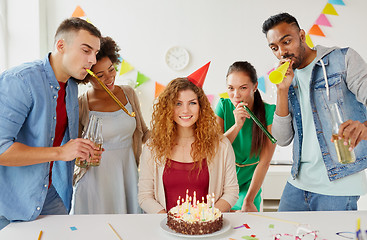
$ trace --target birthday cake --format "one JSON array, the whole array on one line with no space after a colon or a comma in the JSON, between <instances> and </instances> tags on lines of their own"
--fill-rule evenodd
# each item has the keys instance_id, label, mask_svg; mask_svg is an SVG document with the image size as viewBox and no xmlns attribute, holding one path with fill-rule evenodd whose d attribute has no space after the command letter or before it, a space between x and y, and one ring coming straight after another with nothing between
<instances>
[{"instance_id":1,"label":"birthday cake","mask_svg":"<svg viewBox=\"0 0 367 240\"><path fill-rule=\"evenodd\" d=\"M167 226L171 229L178 233L190 235L196 235L209 234L217 231L221 229L223 225L223 216L220 210L214 207L214 204L211 205L203 202L201 203L191 204L190 200L171 208L167 214Z\"/></svg>"}]
</instances>

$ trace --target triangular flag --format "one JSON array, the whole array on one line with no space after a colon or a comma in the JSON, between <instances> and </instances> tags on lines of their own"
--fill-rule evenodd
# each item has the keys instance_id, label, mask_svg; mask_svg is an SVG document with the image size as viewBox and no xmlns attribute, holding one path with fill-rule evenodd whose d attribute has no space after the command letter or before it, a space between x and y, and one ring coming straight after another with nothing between
<instances>
[{"instance_id":1,"label":"triangular flag","mask_svg":"<svg viewBox=\"0 0 367 240\"><path fill-rule=\"evenodd\" d=\"M157 82L155 82L155 97L156 99L163 90L164 90L165 86Z\"/></svg>"},{"instance_id":2,"label":"triangular flag","mask_svg":"<svg viewBox=\"0 0 367 240\"><path fill-rule=\"evenodd\" d=\"M322 31L318 25L314 24L309 31L308 34L313 35L321 36L325 37L324 33Z\"/></svg>"},{"instance_id":3,"label":"triangular flag","mask_svg":"<svg viewBox=\"0 0 367 240\"><path fill-rule=\"evenodd\" d=\"M119 76L120 74L120 76L134 69L134 67L129 64L129 63L124 60L121 63L120 72Z\"/></svg>"},{"instance_id":4,"label":"triangular flag","mask_svg":"<svg viewBox=\"0 0 367 240\"><path fill-rule=\"evenodd\" d=\"M338 15L338 14L332 4L328 3L327 3L322 12L324 14L334 15Z\"/></svg>"},{"instance_id":5,"label":"triangular flag","mask_svg":"<svg viewBox=\"0 0 367 240\"><path fill-rule=\"evenodd\" d=\"M330 4L339 5L344 5L346 4L342 1L344 0L330 0L328 1Z\"/></svg>"},{"instance_id":6,"label":"triangular flag","mask_svg":"<svg viewBox=\"0 0 367 240\"><path fill-rule=\"evenodd\" d=\"M221 93L219 94L220 98L229 98L229 96L227 92L223 92L225 93Z\"/></svg>"},{"instance_id":7,"label":"triangular flag","mask_svg":"<svg viewBox=\"0 0 367 240\"><path fill-rule=\"evenodd\" d=\"M331 27L332 26L325 15L324 14L320 14L320 15L316 21L315 24L320 25L327 26Z\"/></svg>"},{"instance_id":8,"label":"triangular flag","mask_svg":"<svg viewBox=\"0 0 367 240\"><path fill-rule=\"evenodd\" d=\"M210 94L208 94L206 95L210 103L211 105L214 99L214 95Z\"/></svg>"},{"instance_id":9,"label":"triangular flag","mask_svg":"<svg viewBox=\"0 0 367 240\"><path fill-rule=\"evenodd\" d=\"M265 93L266 93L265 84L265 80L264 76L260 76L262 77L258 78L258 89Z\"/></svg>"},{"instance_id":10,"label":"triangular flag","mask_svg":"<svg viewBox=\"0 0 367 240\"><path fill-rule=\"evenodd\" d=\"M314 46L314 45L308 33L306 36L306 44L311 48L315 47Z\"/></svg>"},{"instance_id":11,"label":"triangular flag","mask_svg":"<svg viewBox=\"0 0 367 240\"><path fill-rule=\"evenodd\" d=\"M136 86L134 87L137 87L146 82L150 79L149 78L143 74L138 71L137 75Z\"/></svg>"},{"instance_id":12,"label":"triangular flag","mask_svg":"<svg viewBox=\"0 0 367 240\"><path fill-rule=\"evenodd\" d=\"M201 88L202 88L203 85L205 80L206 74L207 74L210 63L209 61L208 63L203 66L187 77L189 81L190 81L196 85L197 86Z\"/></svg>"},{"instance_id":13,"label":"triangular flag","mask_svg":"<svg viewBox=\"0 0 367 240\"><path fill-rule=\"evenodd\" d=\"M74 11L72 15L72 17L81 17L86 16L85 13L79 5L78 5Z\"/></svg>"}]
</instances>

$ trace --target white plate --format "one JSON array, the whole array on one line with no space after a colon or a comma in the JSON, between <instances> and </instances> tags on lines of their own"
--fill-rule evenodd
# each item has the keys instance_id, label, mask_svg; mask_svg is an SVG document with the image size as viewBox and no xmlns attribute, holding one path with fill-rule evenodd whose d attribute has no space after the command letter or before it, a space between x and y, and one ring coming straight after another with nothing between
<instances>
[{"instance_id":1,"label":"white plate","mask_svg":"<svg viewBox=\"0 0 367 240\"><path fill-rule=\"evenodd\" d=\"M218 231L209 234L197 235L190 235L178 233L171 229L166 225L167 221L167 218L165 218L160 222L160 226L162 230L172 235L179 236L177 237L194 238L198 238L211 237L219 235L228 231L231 227L229 220L223 218L223 224L222 228Z\"/></svg>"}]
</instances>

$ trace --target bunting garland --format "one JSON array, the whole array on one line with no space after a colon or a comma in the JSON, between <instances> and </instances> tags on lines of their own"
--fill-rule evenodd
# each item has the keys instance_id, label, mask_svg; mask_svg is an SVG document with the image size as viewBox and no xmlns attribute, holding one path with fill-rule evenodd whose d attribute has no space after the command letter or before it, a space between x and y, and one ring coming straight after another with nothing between
<instances>
[{"instance_id":1,"label":"bunting garland","mask_svg":"<svg viewBox=\"0 0 367 240\"><path fill-rule=\"evenodd\" d=\"M306 34L306 44L311 48L315 47L314 46L311 35L315 36L326 37L321 27L319 26L328 27L332 27L332 25L326 16L329 15L340 16L336 10L333 5L345 6L344 0L328 0L325 6L320 14L312 26ZM136 81L131 83L134 88L138 87L151 79L144 74L137 70L136 79L132 80L128 79L130 81ZM120 59L121 63L120 67L119 76L123 75L130 72L136 68L124 59ZM266 93L266 88L265 81L266 77L275 69L273 68L264 75L258 78L258 89L265 93ZM83 9L78 5L72 14L72 17L77 17L82 18L89 22L90 22L87 17ZM155 81L155 93L154 95L156 99L163 90L165 86ZM215 95L209 94L207 96L211 104L212 104L215 98ZM220 93L219 96L221 98L229 98L228 94L226 93ZM115 66L117 71L118 71L117 65Z\"/></svg>"}]
</instances>

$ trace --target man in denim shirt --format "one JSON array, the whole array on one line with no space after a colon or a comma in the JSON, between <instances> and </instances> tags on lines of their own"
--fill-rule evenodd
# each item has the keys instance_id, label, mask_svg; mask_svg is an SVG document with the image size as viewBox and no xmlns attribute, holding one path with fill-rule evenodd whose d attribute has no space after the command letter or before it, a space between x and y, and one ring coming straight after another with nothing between
<instances>
[{"instance_id":1,"label":"man in denim shirt","mask_svg":"<svg viewBox=\"0 0 367 240\"><path fill-rule=\"evenodd\" d=\"M77 138L78 130L78 98L77 79L82 80L87 74L86 70L96 63L96 55L99 50L101 34L95 26L79 18L72 18L62 21L55 35L55 49L42 60L26 63L3 72L0 76L0 215L0 230L11 221L27 221L36 219L39 215L58 214L67 214L70 209L72 190L72 180L75 158L89 159L89 155L102 153L95 150L94 143L89 140Z\"/></svg>"},{"instance_id":2,"label":"man in denim shirt","mask_svg":"<svg viewBox=\"0 0 367 240\"><path fill-rule=\"evenodd\" d=\"M301 30L296 19L287 13L281 13L271 17L263 23L263 30L273 53L280 60L279 64L289 61L290 65L283 81L277 85L277 102L272 129L273 136L278 139L278 144L286 147L293 139L293 162L292 171L282 195L278 211L356 210L359 197L367 192L367 185L366 176L363 170L367 167L367 116L366 112L367 98L367 67L362 58L351 48L328 48L317 45L313 50L307 46L305 31ZM331 105L336 105L345 120L341 125L338 134L340 139L344 136L346 146L350 140L350 150L354 150L356 157L355 162L348 164L339 163L332 137L332 127L330 111Z\"/></svg>"}]
</instances>

